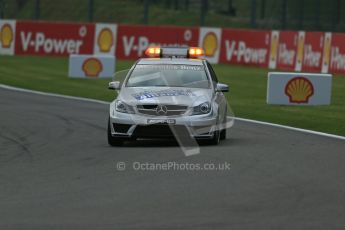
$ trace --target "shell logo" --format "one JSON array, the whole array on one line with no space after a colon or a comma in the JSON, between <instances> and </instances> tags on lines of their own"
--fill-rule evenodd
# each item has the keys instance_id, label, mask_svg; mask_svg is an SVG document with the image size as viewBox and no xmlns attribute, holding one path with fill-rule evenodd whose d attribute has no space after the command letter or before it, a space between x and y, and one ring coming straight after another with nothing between
<instances>
[{"instance_id":1,"label":"shell logo","mask_svg":"<svg viewBox=\"0 0 345 230\"><path fill-rule=\"evenodd\" d=\"M204 37L203 39L202 46L205 51L205 55L206 57L210 57L214 56L214 55L218 48L218 42L217 35L213 32L208 32Z\"/></svg>"},{"instance_id":2,"label":"shell logo","mask_svg":"<svg viewBox=\"0 0 345 230\"><path fill-rule=\"evenodd\" d=\"M83 62L82 69L86 76L91 77L97 77L102 70L103 70L103 66L101 62L96 58L88 58Z\"/></svg>"},{"instance_id":3,"label":"shell logo","mask_svg":"<svg viewBox=\"0 0 345 230\"><path fill-rule=\"evenodd\" d=\"M289 101L292 103L307 103L309 102L309 98L314 94L314 88L312 83L307 78L301 77L294 77L286 84L285 89L285 94L289 97Z\"/></svg>"},{"instance_id":4,"label":"shell logo","mask_svg":"<svg viewBox=\"0 0 345 230\"><path fill-rule=\"evenodd\" d=\"M13 31L11 26L9 25L11 24L5 24L1 27L0 32L0 40L2 48L10 48L11 44L13 40Z\"/></svg>"},{"instance_id":5,"label":"shell logo","mask_svg":"<svg viewBox=\"0 0 345 230\"><path fill-rule=\"evenodd\" d=\"M113 45L113 41L114 39L112 31L108 28L103 28L99 33L97 41L98 47L99 45L99 50L106 53L110 51L110 50Z\"/></svg>"}]
</instances>

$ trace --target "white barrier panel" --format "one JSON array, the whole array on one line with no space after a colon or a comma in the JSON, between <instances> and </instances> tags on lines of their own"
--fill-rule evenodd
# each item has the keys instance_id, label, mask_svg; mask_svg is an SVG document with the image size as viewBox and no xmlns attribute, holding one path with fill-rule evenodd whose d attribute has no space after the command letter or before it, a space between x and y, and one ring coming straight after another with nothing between
<instances>
[{"instance_id":1,"label":"white barrier panel","mask_svg":"<svg viewBox=\"0 0 345 230\"><path fill-rule=\"evenodd\" d=\"M69 76L77 78L101 78L112 77L115 71L115 56L105 56L83 55L70 55L69 60Z\"/></svg>"},{"instance_id":2,"label":"white barrier panel","mask_svg":"<svg viewBox=\"0 0 345 230\"><path fill-rule=\"evenodd\" d=\"M295 73L271 72L268 75L267 98L267 104L293 105L328 105L331 103L332 75L328 74Z\"/></svg>"}]
</instances>

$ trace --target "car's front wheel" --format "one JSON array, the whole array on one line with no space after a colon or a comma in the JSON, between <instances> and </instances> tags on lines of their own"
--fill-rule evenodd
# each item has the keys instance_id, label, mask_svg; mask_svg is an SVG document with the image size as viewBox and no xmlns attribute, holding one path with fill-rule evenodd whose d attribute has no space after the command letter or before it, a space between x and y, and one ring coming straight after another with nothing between
<instances>
[{"instance_id":1,"label":"car's front wheel","mask_svg":"<svg viewBox=\"0 0 345 230\"><path fill-rule=\"evenodd\" d=\"M227 120L227 108L226 108L224 113L223 124L223 129L221 129L220 134L220 140L225 140L226 138L226 134L227 130L226 126Z\"/></svg>"},{"instance_id":2,"label":"car's front wheel","mask_svg":"<svg viewBox=\"0 0 345 230\"><path fill-rule=\"evenodd\" d=\"M220 132L221 131L218 130L214 131L214 133L212 139L209 140L209 144L212 145L218 145L220 142Z\"/></svg>"},{"instance_id":3,"label":"car's front wheel","mask_svg":"<svg viewBox=\"0 0 345 230\"><path fill-rule=\"evenodd\" d=\"M220 133L220 140L225 140L226 138L226 130L227 132L226 128L224 129L222 129Z\"/></svg>"},{"instance_id":4,"label":"car's front wheel","mask_svg":"<svg viewBox=\"0 0 345 230\"><path fill-rule=\"evenodd\" d=\"M114 137L111 134L110 117L108 120L107 136L108 140L108 144L111 146L122 146L124 141L122 139Z\"/></svg>"}]
</instances>

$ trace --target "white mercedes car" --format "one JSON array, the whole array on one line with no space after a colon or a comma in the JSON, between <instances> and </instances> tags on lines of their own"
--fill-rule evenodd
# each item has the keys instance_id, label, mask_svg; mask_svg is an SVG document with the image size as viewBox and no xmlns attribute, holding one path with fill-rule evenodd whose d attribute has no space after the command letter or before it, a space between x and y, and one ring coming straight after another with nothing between
<instances>
[{"instance_id":1,"label":"white mercedes car","mask_svg":"<svg viewBox=\"0 0 345 230\"><path fill-rule=\"evenodd\" d=\"M204 54L201 48L167 48L151 47L145 52L149 57L138 60L127 73L123 81L113 81L109 83L109 89L118 90L118 96L110 105L108 128L107 133L110 146L121 146L125 140L134 140L138 138L177 138L181 139L188 138L217 145L221 139L226 139L227 102L223 93L229 90L227 85L219 83L211 65L204 59L200 58Z\"/></svg>"}]
</instances>

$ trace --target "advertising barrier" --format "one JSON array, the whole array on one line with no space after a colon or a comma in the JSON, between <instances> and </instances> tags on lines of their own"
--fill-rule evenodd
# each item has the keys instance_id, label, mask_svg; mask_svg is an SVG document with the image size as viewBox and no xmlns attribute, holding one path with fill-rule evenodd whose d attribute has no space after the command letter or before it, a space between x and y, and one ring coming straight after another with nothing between
<instances>
[{"instance_id":1,"label":"advertising barrier","mask_svg":"<svg viewBox=\"0 0 345 230\"><path fill-rule=\"evenodd\" d=\"M150 46L168 46L172 47L185 46L198 46L199 32L198 28L194 27L178 27L156 26L148 26L126 25L118 25L118 34L116 56L119 59L137 59L143 56L146 49Z\"/></svg>"},{"instance_id":2,"label":"advertising barrier","mask_svg":"<svg viewBox=\"0 0 345 230\"><path fill-rule=\"evenodd\" d=\"M324 39L324 33L320 32L306 32L305 34L304 43L302 63L302 71L305 72L321 72L322 66L321 67L323 51ZM302 40L298 42L302 42Z\"/></svg>"},{"instance_id":3,"label":"advertising barrier","mask_svg":"<svg viewBox=\"0 0 345 230\"><path fill-rule=\"evenodd\" d=\"M268 58L270 46L270 31L239 30L229 29L223 29L222 32L220 59L220 63L234 64L249 65L264 67L268 67Z\"/></svg>"},{"instance_id":4,"label":"advertising barrier","mask_svg":"<svg viewBox=\"0 0 345 230\"><path fill-rule=\"evenodd\" d=\"M200 27L199 38L199 44L198 46L203 48L205 52L205 58L211 63L217 63L219 62L219 58L221 47L220 48L221 40L221 30L220 28L216 28L202 27L201 29Z\"/></svg>"},{"instance_id":5,"label":"advertising barrier","mask_svg":"<svg viewBox=\"0 0 345 230\"><path fill-rule=\"evenodd\" d=\"M304 31L300 31L298 32L297 41L297 48L296 52L295 67L295 71L301 71L302 69L303 61L304 51L305 37L305 33Z\"/></svg>"},{"instance_id":6,"label":"advertising barrier","mask_svg":"<svg viewBox=\"0 0 345 230\"><path fill-rule=\"evenodd\" d=\"M269 68L271 69L294 70L296 61L297 45L298 33L293 31L281 31L283 32L276 31L272 31L271 36L271 44L270 51Z\"/></svg>"},{"instance_id":7,"label":"advertising barrier","mask_svg":"<svg viewBox=\"0 0 345 230\"><path fill-rule=\"evenodd\" d=\"M329 71L330 61L331 47L332 37L332 33L328 32L324 34L323 54L322 56L321 71L323 73L328 73Z\"/></svg>"},{"instance_id":8,"label":"advertising barrier","mask_svg":"<svg viewBox=\"0 0 345 230\"><path fill-rule=\"evenodd\" d=\"M96 24L94 42L93 53L96 55L114 55L116 50L117 27L117 25L115 24L98 24L100 23Z\"/></svg>"},{"instance_id":9,"label":"advertising barrier","mask_svg":"<svg viewBox=\"0 0 345 230\"><path fill-rule=\"evenodd\" d=\"M285 31L264 31L245 29L228 29L204 27L162 26L130 25L123 25L100 23L70 23L35 21L8 20L0 20L0 54L15 55L29 55L68 56L72 54L89 55L110 55L122 60L135 60L144 56L144 51L150 46L168 46L172 47L187 46L199 46L205 49L205 58L212 63L218 63L246 65L300 72L331 73L345 74L345 34L325 32Z\"/></svg>"},{"instance_id":10,"label":"advertising barrier","mask_svg":"<svg viewBox=\"0 0 345 230\"><path fill-rule=\"evenodd\" d=\"M15 39L16 45L14 54L37 55L66 56L73 54L89 54L93 53L95 25L94 24L60 23L56 23L21 21L17 21L16 26L16 34Z\"/></svg>"},{"instance_id":11,"label":"advertising barrier","mask_svg":"<svg viewBox=\"0 0 345 230\"><path fill-rule=\"evenodd\" d=\"M115 60L114 56L106 55L107 56L83 55L71 55L69 58L69 76L76 78L97 78L112 77L115 71Z\"/></svg>"},{"instance_id":12,"label":"advertising barrier","mask_svg":"<svg viewBox=\"0 0 345 230\"><path fill-rule=\"evenodd\" d=\"M331 46L330 63L330 67L329 72L343 74L345 74L345 34L335 33L333 33L332 36Z\"/></svg>"},{"instance_id":13,"label":"advertising barrier","mask_svg":"<svg viewBox=\"0 0 345 230\"><path fill-rule=\"evenodd\" d=\"M328 74L321 74L299 73L292 73L270 72L268 75L267 100L267 104L292 105L329 105L331 102L332 75Z\"/></svg>"}]
</instances>

